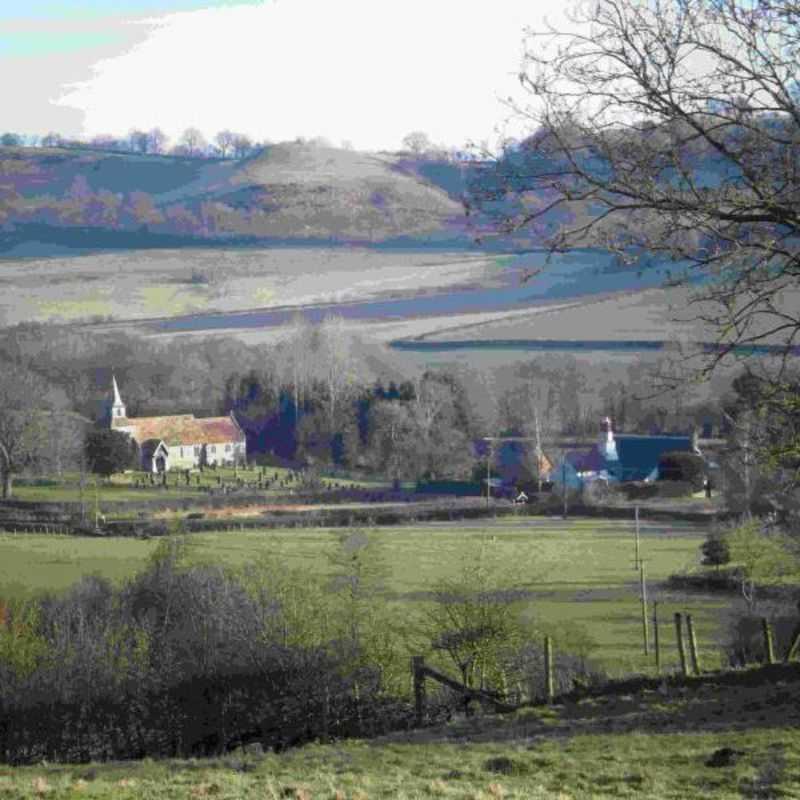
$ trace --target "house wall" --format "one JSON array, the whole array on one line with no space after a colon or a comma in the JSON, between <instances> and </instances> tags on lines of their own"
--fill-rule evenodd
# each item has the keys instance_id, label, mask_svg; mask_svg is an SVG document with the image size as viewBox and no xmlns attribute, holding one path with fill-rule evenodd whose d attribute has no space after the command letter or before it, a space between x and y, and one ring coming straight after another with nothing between
<instances>
[{"instance_id":1,"label":"house wall","mask_svg":"<svg viewBox=\"0 0 800 800\"><path fill-rule=\"evenodd\" d=\"M246 458L246 442L231 442L206 444L206 461L208 465L228 465ZM202 450L202 443L188 445L173 445L169 447L170 463L170 469L191 469L198 468L200 464L200 454Z\"/></svg>"}]
</instances>

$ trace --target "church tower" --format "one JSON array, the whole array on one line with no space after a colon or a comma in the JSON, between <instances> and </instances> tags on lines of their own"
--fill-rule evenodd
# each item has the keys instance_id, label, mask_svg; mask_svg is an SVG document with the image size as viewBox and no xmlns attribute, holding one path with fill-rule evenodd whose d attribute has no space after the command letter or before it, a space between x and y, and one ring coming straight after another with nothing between
<instances>
[{"instance_id":1,"label":"church tower","mask_svg":"<svg viewBox=\"0 0 800 800\"><path fill-rule=\"evenodd\" d=\"M118 420L126 420L126 408L121 398L115 377L112 372L112 386L113 396L110 408L110 421L111 427L116 427Z\"/></svg>"},{"instance_id":2,"label":"church tower","mask_svg":"<svg viewBox=\"0 0 800 800\"><path fill-rule=\"evenodd\" d=\"M607 462L616 462L619 460L613 432L612 423L609 417L605 417L602 422L602 430L600 442L600 453Z\"/></svg>"}]
</instances>

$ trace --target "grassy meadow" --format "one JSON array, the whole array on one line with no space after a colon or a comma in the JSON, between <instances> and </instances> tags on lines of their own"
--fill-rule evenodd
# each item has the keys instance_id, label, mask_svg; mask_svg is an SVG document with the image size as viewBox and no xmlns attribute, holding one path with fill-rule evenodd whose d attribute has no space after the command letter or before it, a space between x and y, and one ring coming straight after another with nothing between
<instances>
[{"instance_id":1,"label":"grassy meadow","mask_svg":"<svg viewBox=\"0 0 800 800\"><path fill-rule=\"evenodd\" d=\"M443 798L471 800L629 798L680 800L685 798L800 797L800 706L791 701L800 679L747 686L718 685L713 677L691 689L665 685L548 706L524 708L510 715L457 716L446 724L364 740L320 742L279 753L238 750L221 757L79 764L41 764L23 767L0 766L0 798L211 798L267 800L415 800ZM643 657L633 525L626 521L518 518L377 528L373 531L385 580L384 595L400 625L412 630L431 604L430 591L440 580L457 575L463 563L482 554L501 566L500 574L523 593L523 607L541 627L555 634L557 645L584 652L613 676L636 672L654 673L652 657ZM0 538L0 596L8 598L62 590L84 575L99 572L118 584L145 566L160 540L92 538L2 534ZM647 568L649 598L659 600L663 668L669 673L677 670L672 617L675 610L692 612L697 623L702 667L719 666L718 640L730 598L669 593L662 584L670 573L695 566L704 531L686 524L642 523L640 549ZM188 563L211 562L241 568L265 558L324 584L335 568L329 558L338 552L342 529L295 529L201 534L188 536ZM735 753L731 764L721 769L706 763L722 747ZM585 651L587 634L595 643Z\"/></svg>"},{"instance_id":2,"label":"grassy meadow","mask_svg":"<svg viewBox=\"0 0 800 800\"><path fill-rule=\"evenodd\" d=\"M507 584L523 592L523 613L539 628L553 631L561 646L587 656L614 675L653 670L653 656L643 655L638 573L634 568L633 523L622 521L517 518L492 521L441 523L378 528L375 532L384 579L384 595L393 612L414 631L414 623L431 605L431 592L442 579L455 578L465 562L479 558L482 546L497 564ZM0 594L21 598L47 591L62 591L84 575L97 573L119 583L145 566L159 540L72 537L0 533ZM642 523L641 554L645 560L651 614L653 600L658 600L662 646L662 663L667 670L678 668L671 617L675 611L693 612L704 667L719 666L718 641L722 619L731 598L673 593L662 585L669 574L697 565L704 532L689 525ZM192 534L189 538L189 561L221 563L237 569L267 558L325 584L333 568L330 558L337 551L342 529L292 529Z\"/></svg>"}]
</instances>

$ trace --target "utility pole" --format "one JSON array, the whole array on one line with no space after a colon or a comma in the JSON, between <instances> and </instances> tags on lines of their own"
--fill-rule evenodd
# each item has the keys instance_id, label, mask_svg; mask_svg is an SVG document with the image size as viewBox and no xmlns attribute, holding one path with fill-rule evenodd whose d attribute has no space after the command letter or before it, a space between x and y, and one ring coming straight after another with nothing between
<instances>
[{"instance_id":1,"label":"utility pole","mask_svg":"<svg viewBox=\"0 0 800 800\"><path fill-rule=\"evenodd\" d=\"M79 495L81 511L81 520L82 524L85 524L86 518L86 509L84 492L85 486L85 458L82 453L80 461Z\"/></svg>"},{"instance_id":2,"label":"utility pole","mask_svg":"<svg viewBox=\"0 0 800 800\"><path fill-rule=\"evenodd\" d=\"M491 442L488 442L487 459L487 475L486 482L487 486L486 497L486 507L488 510L490 503L490 494L491 466L491 460L493 453L493 448Z\"/></svg>"}]
</instances>

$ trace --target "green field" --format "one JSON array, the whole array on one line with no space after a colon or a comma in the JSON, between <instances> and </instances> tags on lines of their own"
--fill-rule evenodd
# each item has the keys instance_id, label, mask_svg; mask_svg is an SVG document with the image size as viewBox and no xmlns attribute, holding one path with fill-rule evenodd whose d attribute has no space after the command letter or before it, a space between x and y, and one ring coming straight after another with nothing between
<instances>
[{"instance_id":1,"label":"green field","mask_svg":"<svg viewBox=\"0 0 800 800\"><path fill-rule=\"evenodd\" d=\"M588 655L614 675L653 670L653 658L643 656L638 574L634 568L633 523L614 521L518 518L509 520L446 523L378 528L377 534L386 574L385 593L394 611L411 621L430 604L429 593L442 578L455 576L465 559L475 558L483 541L498 561L517 577L515 587L526 591L525 611L540 627L554 630L565 643L588 636L595 644ZM85 574L100 573L119 583L143 567L159 541L151 540L1 534L0 539L0 592L7 596L29 596L48 590L61 591ZM670 593L662 584L669 574L695 566L704 532L688 525L643 524L640 550L646 562L649 601L658 600L662 643L662 662L667 670L677 666L671 615L676 611L693 613L704 666L719 665L718 641L725 608L731 604L731 598ZM342 530L317 528L192 534L190 559L243 567L266 555L323 583L332 568L328 558L336 550Z\"/></svg>"},{"instance_id":2,"label":"green field","mask_svg":"<svg viewBox=\"0 0 800 800\"><path fill-rule=\"evenodd\" d=\"M800 673L780 683L724 685L714 677L690 689L678 686L646 687L552 706L525 708L510 715L460 716L441 726L397 733L374 740L316 743L280 754L237 751L214 759L157 760L75 765L43 764L20 768L0 767L0 798L186 798L344 800L448 798L470 800L629 798L680 800L687 798L795 797L800 780L800 709L794 701ZM597 643L589 656L613 674L653 671L653 661L642 656L637 574L633 567L634 549L633 525L625 521L518 519L378 528L375 533L386 569L386 596L396 613L412 626L430 602L429 592L439 579L456 575L464 559L486 551L519 579L528 613L557 635L585 629ZM0 596L31 596L47 590L63 590L84 574L100 573L119 583L145 565L160 540L85 538L8 534L0 536ZM641 534L641 553L647 565L649 597L660 602L664 670L676 671L672 612L690 611L698 622L702 667L719 666L718 640L729 598L668 593L662 583L670 573L695 566L704 531L685 525L644 523ZM343 530L293 529L190 535L188 563L210 561L241 568L267 555L324 583ZM705 762L723 746L737 750L736 763L721 770Z\"/></svg>"}]
</instances>

